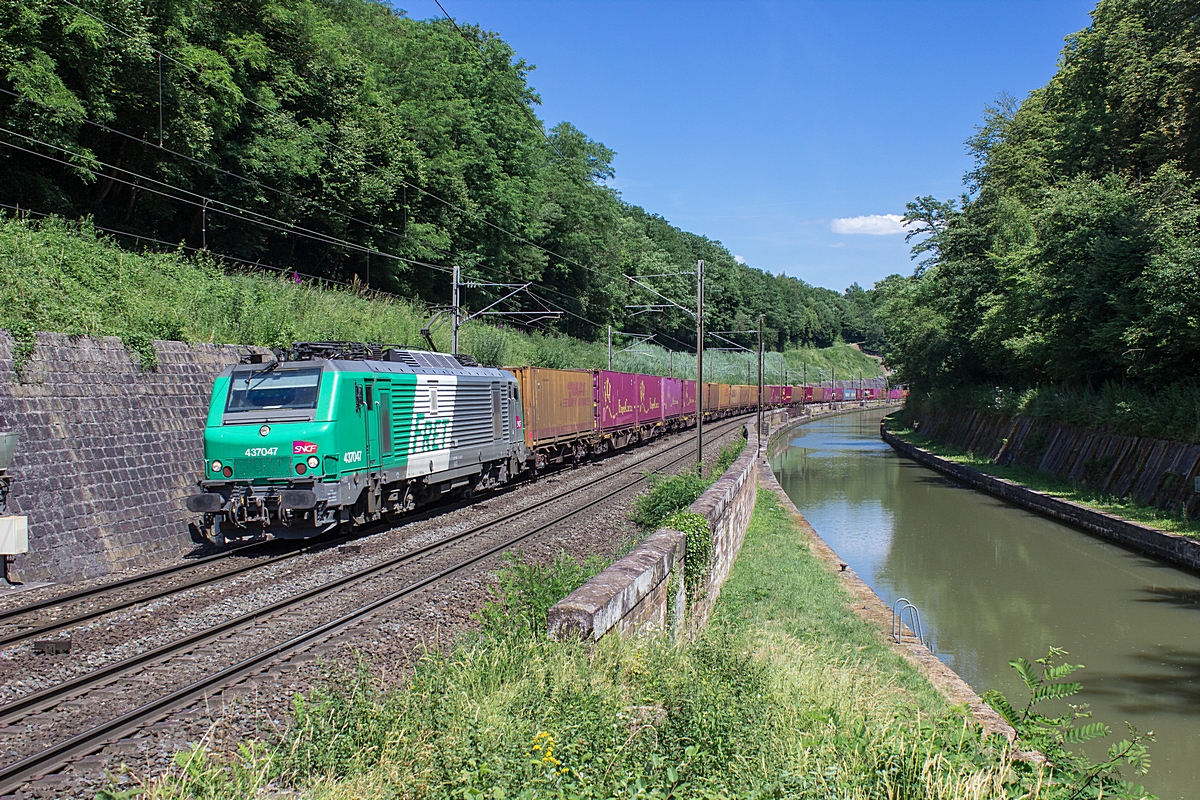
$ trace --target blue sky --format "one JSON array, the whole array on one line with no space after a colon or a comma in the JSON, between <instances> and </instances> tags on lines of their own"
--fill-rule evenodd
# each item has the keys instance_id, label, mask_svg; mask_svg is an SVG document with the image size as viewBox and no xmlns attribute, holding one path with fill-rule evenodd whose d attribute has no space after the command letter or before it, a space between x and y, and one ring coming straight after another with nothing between
<instances>
[{"instance_id":1,"label":"blue sky","mask_svg":"<svg viewBox=\"0 0 1200 800\"><path fill-rule=\"evenodd\" d=\"M912 272L903 233L866 233L862 230L897 230L894 221L856 218L903 213L905 203L918 195L957 196L970 161L963 144L978 123L984 106L1006 91L1020 98L1052 77L1064 37L1087 26L1093 2L782 2L692 2L591 0L441 0L454 18L496 31L535 69L530 81L544 100L538 113L550 126L565 119L617 152L615 188L630 202L662 215L677 226L721 241L749 264L840 291L854 281L866 287L888 274ZM396 1L414 18L441 16L433 0Z\"/></svg>"}]
</instances>

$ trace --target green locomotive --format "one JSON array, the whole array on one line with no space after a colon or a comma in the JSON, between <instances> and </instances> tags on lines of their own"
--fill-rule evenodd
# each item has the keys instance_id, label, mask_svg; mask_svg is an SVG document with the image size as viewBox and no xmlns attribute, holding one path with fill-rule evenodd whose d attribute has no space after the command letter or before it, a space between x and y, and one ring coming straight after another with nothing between
<instances>
[{"instance_id":1,"label":"green locomotive","mask_svg":"<svg viewBox=\"0 0 1200 800\"><path fill-rule=\"evenodd\" d=\"M214 541L268 534L283 538L310 538L344 523L358 524L397 517L430 500L454 492L470 493L498 487L525 470L530 459L522 425L523 414L517 381L509 371L479 366L468 357L349 343L299 343L272 360L258 356L223 371L215 380L204 436L206 470L197 494L187 498L187 509L202 516L202 532Z\"/></svg>"}]
</instances>

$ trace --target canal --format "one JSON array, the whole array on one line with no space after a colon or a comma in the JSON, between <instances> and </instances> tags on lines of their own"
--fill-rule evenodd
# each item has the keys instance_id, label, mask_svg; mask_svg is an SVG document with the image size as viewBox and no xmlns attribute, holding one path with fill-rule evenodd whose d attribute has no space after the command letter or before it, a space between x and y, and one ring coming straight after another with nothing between
<instances>
[{"instance_id":1,"label":"canal","mask_svg":"<svg viewBox=\"0 0 1200 800\"><path fill-rule=\"evenodd\" d=\"M1086 666L1075 675L1085 687L1080 702L1090 703L1095 717L1115 730L1109 744L1125 733L1125 721L1155 733L1146 788L1164 798L1200 798L1200 577L1164 565L958 485L900 456L878 438L880 410L825 419L797 428L772 464L782 486L823 539L889 604L905 596L919 608L927 639L937 655L980 693L996 687L1015 700L1028 697L1007 661L1017 657L1038 658L1052 645L1069 650L1069 661Z\"/></svg>"}]
</instances>

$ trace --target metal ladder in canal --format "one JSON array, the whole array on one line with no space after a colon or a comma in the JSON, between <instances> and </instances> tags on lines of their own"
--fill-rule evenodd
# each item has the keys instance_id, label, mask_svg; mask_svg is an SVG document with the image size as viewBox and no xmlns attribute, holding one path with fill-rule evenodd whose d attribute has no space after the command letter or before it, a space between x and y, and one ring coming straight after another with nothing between
<instances>
[{"instance_id":1,"label":"metal ladder in canal","mask_svg":"<svg viewBox=\"0 0 1200 800\"><path fill-rule=\"evenodd\" d=\"M896 600L892 607L892 638L898 645L903 641L904 619L905 612L909 612L909 622L908 627L914 634L920 643L932 651L932 647L925 642L919 609L905 597Z\"/></svg>"}]
</instances>

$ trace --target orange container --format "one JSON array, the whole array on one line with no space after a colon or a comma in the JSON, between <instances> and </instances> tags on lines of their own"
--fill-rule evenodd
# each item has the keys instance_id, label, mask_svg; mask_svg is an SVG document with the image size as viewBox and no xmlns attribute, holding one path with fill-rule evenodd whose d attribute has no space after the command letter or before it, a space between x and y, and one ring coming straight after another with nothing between
<instances>
[{"instance_id":1,"label":"orange container","mask_svg":"<svg viewBox=\"0 0 1200 800\"><path fill-rule=\"evenodd\" d=\"M505 368L516 376L524 413L525 440L528 446L533 447L544 444L574 439L591 433L594 428L595 407L592 372L587 370L565 370L531 367Z\"/></svg>"}]
</instances>

